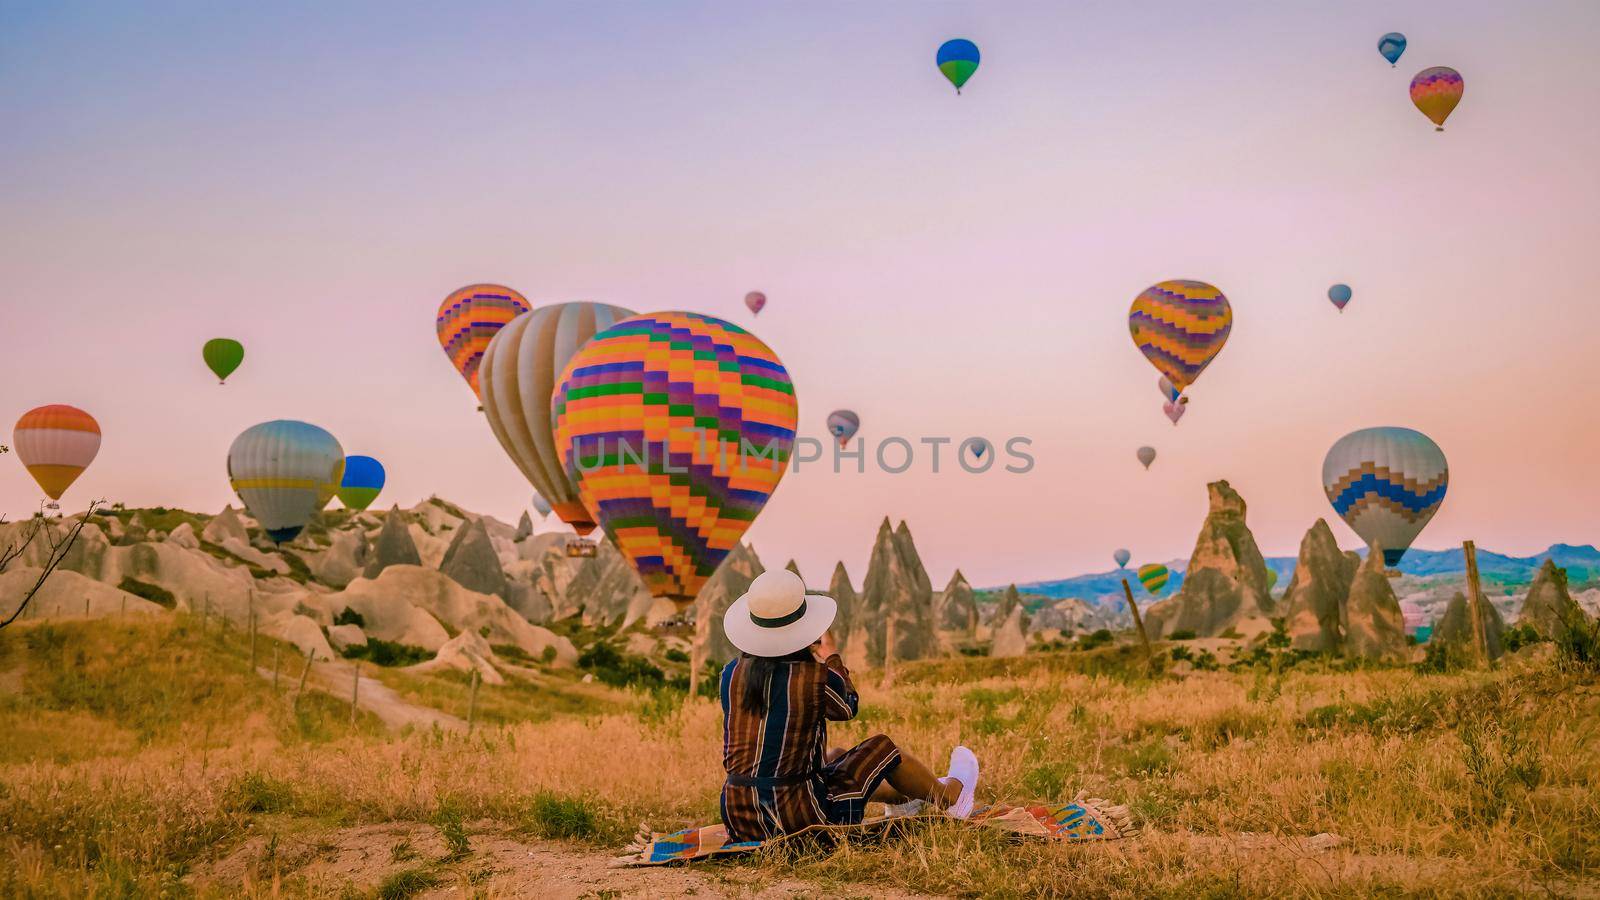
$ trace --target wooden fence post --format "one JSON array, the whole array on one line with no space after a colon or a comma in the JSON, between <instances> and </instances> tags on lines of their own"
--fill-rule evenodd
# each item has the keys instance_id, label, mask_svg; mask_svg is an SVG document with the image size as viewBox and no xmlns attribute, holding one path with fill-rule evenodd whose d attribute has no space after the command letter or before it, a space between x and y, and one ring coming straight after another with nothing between
<instances>
[{"instance_id":1,"label":"wooden fence post","mask_svg":"<svg viewBox=\"0 0 1600 900\"><path fill-rule=\"evenodd\" d=\"M250 647L250 668L253 674L257 668L257 628L254 607L254 590L252 589L249 599L248 628Z\"/></svg>"},{"instance_id":2,"label":"wooden fence post","mask_svg":"<svg viewBox=\"0 0 1600 900\"><path fill-rule=\"evenodd\" d=\"M471 681L467 722L468 727L467 732L470 737L473 730L475 721L475 716L476 702L480 680L480 673L475 667L471 677Z\"/></svg>"},{"instance_id":3,"label":"wooden fence post","mask_svg":"<svg viewBox=\"0 0 1600 900\"><path fill-rule=\"evenodd\" d=\"M275 642L274 646L272 680L272 685L275 695L279 688L280 659L281 655L281 644Z\"/></svg>"},{"instance_id":4,"label":"wooden fence post","mask_svg":"<svg viewBox=\"0 0 1600 900\"><path fill-rule=\"evenodd\" d=\"M891 609L886 623L885 636L885 647L883 687L892 687L894 682L894 663L896 654L895 627L896 617Z\"/></svg>"},{"instance_id":5,"label":"wooden fence post","mask_svg":"<svg viewBox=\"0 0 1600 900\"><path fill-rule=\"evenodd\" d=\"M1468 540L1463 545L1469 590L1468 605L1472 621L1473 646L1478 663L1485 666L1488 662L1488 652L1486 635L1483 623L1481 585L1474 541Z\"/></svg>"},{"instance_id":6,"label":"wooden fence post","mask_svg":"<svg viewBox=\"0 0 1600 900\"><path fill-rule=\"evenodd\" d=\"M315 647L308 650L304 667L299 682L295 699L296 706L303 694L306 681L315 656Z\"/></svg>"},{"instance_id":7,"label":"wooden fence post","mask_svg":"<svg viewBox=\"0 0 1600 900\"><path fill-rule=\"evenodd\" d=\"M1142 617L1135 601L1127 578L1122 578L1122 584L1126 600L1130 610L1136 630L1140 638L1148 664L1153 665L1153 651L1148 634L1143 626Z\"/></svg>"},{"instance_id":8,"label":"wooden fence post","mask_svg":"<svg viewBox=\"0 0 1600 900\"><path fill-rule=\"evenodd\" d=\"M351 706L351 726L354 727L357 719L360 677L360 669L361 665L358 660L354 666Z\"/></svg>"}]
</instances>

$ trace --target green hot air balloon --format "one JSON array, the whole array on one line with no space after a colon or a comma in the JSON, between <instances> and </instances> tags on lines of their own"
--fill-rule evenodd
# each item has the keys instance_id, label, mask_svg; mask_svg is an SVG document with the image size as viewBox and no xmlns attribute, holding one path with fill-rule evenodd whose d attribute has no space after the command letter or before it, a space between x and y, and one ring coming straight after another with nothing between
<instances>
[{"instance_id":1,"label":"green hot air balloon","mask_svg":"<svg viewBox=\"0 0 1600 900\"><path fill-rule=\"evenodd\" d=\"M240 366L244 356L244 348L240 342L227 338L215 338L206 342L202 351L203 358L207 366L219 379L219 385Z\"/></svg>"},{"instance_id":2,"label":"green hot air balloon","mask_svg":"<svg viewBox=\"0 0 1600 900\"><path fill-rule=\"evenodd\" d=\"M959 94L962 88L978 68L980 57L978 48L972 41L958 38L947 41L939 47L936 56L936 64L940 71L951 83Z\"/></svg>"},{"instance_id":3,"label":"green hot air balloon","mask_svg":"<svg viewBox=\"0 0 1600 900\"><path fill-rule=\"evenodd\" d=\"M1147 564L1137 569L1137 574L1141 583L1150 594L1158 596L1169 580L1169 569L1163 564Z\"/></svg>"}]
</instances>

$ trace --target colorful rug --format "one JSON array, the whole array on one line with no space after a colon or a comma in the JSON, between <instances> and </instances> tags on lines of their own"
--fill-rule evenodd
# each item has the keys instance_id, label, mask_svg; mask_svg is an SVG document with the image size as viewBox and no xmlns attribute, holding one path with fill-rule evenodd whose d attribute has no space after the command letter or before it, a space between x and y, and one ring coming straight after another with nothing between
<instances>
[{"instance_id":1,"label":"colorful rug","mask_svg":"<svg viewBox=\"0 0 1600 900\"><path fill-rule=\"evenodd\" d=\"M624 854L610 864L617 867L665 865L749 852L809 835L835 834L844 837L882 833L913 818L929 819L942 818L941 813L925 811L920 806L894 814L875 817L853 826L820 826L770 841L731 841L721 823L669 833L654 833L644 826ZM1114 806L1102 799L1086 799L1080 796L1070 803L1054 806L1020 806L998 805L980 808L964 821L971 826L993 828L1017 837L1067 842L1122 839L1138 834L1126 806Z\"/></svg>"}]
</instances>

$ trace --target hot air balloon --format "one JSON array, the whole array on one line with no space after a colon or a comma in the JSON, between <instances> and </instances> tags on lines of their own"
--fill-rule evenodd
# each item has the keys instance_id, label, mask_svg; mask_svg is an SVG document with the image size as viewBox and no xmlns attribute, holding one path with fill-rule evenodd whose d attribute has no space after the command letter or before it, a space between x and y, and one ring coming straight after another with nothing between
<instances>
[{"instance_id":1,"label":"hot air balloon","mask_svg":"<svg viewBox=\"0 0 1600 900\"><path fill-rule=\"evenodd\" d=\"M1172 402L1178 402L1181 393L1166 375L1160 375L1158 383L1158 387L1167 401Z\"/></svg>"},{"instance_id":2,"label":"hot air balloon","mask_svg":"<svg viewBox=\"0 0 1600 900\"><path fill-rule=\"evenodd\" d=\"M1172 402L1170 401L1163 404L1163 411L1173 424L1176 426L1186 410L1186 402Z\"/></svg>"},{"instance_id":3,"label":"hot air balloon","mask_svg":"<svg viewBox=\"0 0 1600 900\"><path fill-rule=\"evenodd\" d=\"M213 338L204 344L202 350L203 360L208 367L219 379L219 384L224 383L226 378L235 371L242 362L244 351L242 344L236 340L225 338Z\"/></svg>"},{"instance_id":4,"label":"hot air balloon","mask_svg":"<svg viewBox=\"0 0 1600 900\"><path fill-rule=\"evenodd\" d=\"M1279 578L1277 570L1269 567L1267 570L1267 587L1270 592L1274 588Z\"/></svg>"},{"instance_id":5,"label":"hot air balloon","mask_svg":"<svg viewBox=\"0 0 1600 900\"><path fill-rule=\"evenodd\" d=\"M1399 605L1401 610L1404 632L1415 639L1417 643L1425 643L1431 633L1431 624L1421 606L1410 600L1402 600Z\"/></svg>"},{"instance_id":6,"label":"hot air balloon","mask_svg":"<svg viewBox=\"0 0 1600 900\"><path fill-rule=\"evenodd\" d=\"M750 333L731 323L694 312L661 312L632 317L600 333L574 355L562 373L552 399L555 444L583 502L637 570L652 593L685 608L750 525L781 479L792 451L797 423L797 402L789 375L772 350Z\"/></svg>"},{"instance_id":7,"label":"hot air balloon","mask_svg":"<svg viewBox=\"0 0 1600 900\"><path fill-rule=\"evenodd\" d=\"M1113 553L1114 560L1119 569L1125 567L1131 558L1131 554L1129 550L1125 549L1118 549Z\"/></svg>"},{"instance_id":8,"label":"hot air balloon","mask_svg":"<svg viewBox=\"0 0 1600 900\"><path fill-rule=\"evenodd\" d=\"M560 518L582 536L594 531L595 523L564 470L563 458L552 436L551 397L561 370L595 334L634 314L623 308L599 303L572 302L540 307L515 319L492 339L483 355L479 381L486 418L500 444L527 479Z\"/></svg>"},{"instance_id":9,"label":"hot air balloon","mask_svg":"<svg viewBox=\"0 0 1600 900\"><path fill-rule=\"evenodd\" d=\"M975 461L981 461L984 456L991 448L991 444L985 438L968 438L961 446L963 450L970 452Z\"/></svg>"},{"instance_id":10,"label":"hot air balloon","mask_svg":"<svg viewBox=\"0 0 1600 900\"><path fill-rule=\"evenodd\" d=\"M337 491L344 473L345 457L342 447L328 431L314 425L294 420L275 420L253 426L236 437L228 453L227 468L232 488L274 543L292 541Z\"/></svg>"},{"instance_id":11,"label":"hot air balloon","mask_svg":"<svg viewBox=\"0 0 1600 900\"><path fill-rule=\"evenodd\" d=\"M972 41L964 39L951 39L940 45L936 55L936 62L939 69L953 85L959 95L962 88L978 68L980 57L978 48Z\"/></svg>"},{"instance_id":12,"label":"hot air balloon","mask_svg":"<svg viewBox=\"0 0 1600 900\"><path fill-rule=\"evenodd\" d=\"M56 404L38 407L27 412L16 423L13 439L17 457L54 504L96 457L101 444L101 432L97 421L87 412L68 405Z\"/></svg>"},{"instance_id":13,"label":"hot air balloon","mask_svg":"<svg viewBox=\"0 0 1600 900\"><path fill-rule=\"evenodd\" d=\"M526 299L518 292L508 287L492 284L474 284L450 293L440 305L436 321L438 339L450 361L480 399L479 371L481 360L491 339L510 321L530 308Z\"/></svg>"},{"instance_id":14,"label":"hot air balloon","mask_svg":"<svg viewBox=\"0 0 1600 900\"><path fill-rule=\"evenodd\" d=\"M767 297L763 292L757 291L752 291L746 294L744 301L746 306L753 314L758 315L767 303Z\"/></svg>"},{"instance_id":15,"label":"hot air balloon","mask_svg":"<svg viewBox=\"0 0 1600 900\"><path fill-rule=\"evenodd\" d=\"M1464 82L1460 73L1450 67L1430 67L1418 73L1410 83L1410 96L1415 106L1436 125L1436 131L1443 131L1444 122L1460 102L1464 92Z\"/></svg>"},{"instance_id":16,"label":"hot air balloon","mask_svg":"<svg viewBox=\"0 0 1600 900\"><path fill-rule=\"evenodd\" d=\"M1403 34L1396 32L1391 32L1380 37L1377 47L1381 55L1394 66L1406 48L1407 40Z\"/></svg>"},{"instance_id":17,"label":"hot air balloon","mask_svg":"<svg viewBox=\"0 0 1600 900\"><path fill-rule=\"evenodd\" d=\"M1233 316L1228 299L1216 288L1203 282L1188 280L1168 280L1148 288L1134 300L1129 313L1130 332L1137 347L1181 394L1192 384L1221 351L1230 333Z\"/></svg>"},{"instance_id":18,"label":"hot air balloon","mask_svg":"<svg viewBox=\"0 0 1600 900\"><path fill-rule=\"evenodd\" d=\"M1168 582L1170 574L1168 568L1161 564L1146 564L1137 570L1138 579L1148 592L1153 595L1158 595Z\"/></svg>"},{"instance_id":19,"label":"hot air balloon","mask_svg":"<svg viewBox=\"0 0 1600 900\"><path fill-rule=\"evenodd\" d=\"M549 501L544 498L542 494L535 492L532 498L532 504L534 508L542 517L550 515L552 511L552 507Z\"/></svg>"},{"instance_id":20,"label":"hot air balloon","mask_svg":"<svg viewBox=\"0 0 1600 900\"><path fill-rule=\"evenodd\" d=\"M1148 446L1140 446L1136 452L1136 456L1139 462L1148 470L1155 459L1157 454L1155 448Z\"/></svg>"},{"instance_id":21,"label":"hot air balloon","mask_svg":"<svg viewBox=\"0 0 1600 900\"><path fill-rule=\"evenodd\" d=\"M1341 312L1345 306L1352 298L1352 291L1350 287L1342 283L1331 285L1328 291L1328 298Z\"/></svg>"},{"instance_id":22,"label":"hot air balloon","mask_svg":"<svg viewBox=\"0 0 1600 900\"><path fill-rule=\"evenodd\" d=\"M1381 547L1387 567L1397 566L1407 549L1440 507L1448 485L1448 467L1443 453L1433 441L1419 431L1398 427L1380 427L1355 431L1338 440L1328 452L1323 465L1323 486L1335 510L1369 546Z\"/></svg>"},{"instance_id":23,"label":"hot air balloon","mask_svg":"<svg viewBox=\"0 0 1600 900\"><path fill-rule=\"evenodd\" d=\"M827 419L827 429L838 440L841 447L846 446L851 438L855 435L860 426L860 418L853 410L841 409L830 413Z\"/></svg>"},{"instance_id":24,"label":"hot air balloon","mask_svg":"<svg viewBox=\"0 0 1600 900\"><path fill-rule=\"evenodd\" d=\"M356 511L365 511L379 494L386 481L386 473L380 462L371 456L354 455L346 457L344 471L337 494L342 504L349 509Z\"/></svg>"}]
</instances>

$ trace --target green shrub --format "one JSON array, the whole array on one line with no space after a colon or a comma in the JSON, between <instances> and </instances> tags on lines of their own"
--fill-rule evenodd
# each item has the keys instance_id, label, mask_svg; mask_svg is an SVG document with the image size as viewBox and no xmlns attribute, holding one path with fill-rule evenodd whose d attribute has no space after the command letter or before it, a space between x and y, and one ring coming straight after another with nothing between
<instances>
[{"instance_id":1,"label":"green shrub","mask_svg":"<svg viewBox=\"0 0 1600 900\"><path fill-rule=\"evenodd\" d=\"M621 651L605 641L600 641L587 648L580 654L578 662L580 668L590 671L602 682L616 687L639 686L650 688L664 687L667 683L663 671L645 658Z\"/></svg>"},{"instance_id":2,"label":"green shrub","mask_svg":"<svg viewBox=\"0 0 1600 900\"><path fill-rule=\"evenodd\" d=\"M366 644L346 647L342 652L346 658L367 660L379 666L390 667L409 666L432 659L434 655L421 648L369 637Z\"/></svg>"},{"instance_id":3,"label":"green shrub","mask_svg":"<svg viewBox=\"0 0 1600 900\"><path fill-rule=\"evenodd\" d=\"M333 620L333 625L353 625L364 628L366 623L363 616L352 608L347 606L339 612L339 613Z\"/></svg>"},{"instance_id":4,"label":"green shrub","mask_svg":"<svg viewBox=\"0 0 1600 900\"><path fill-rule=\"evenodd\" d=\"M1543 637L1529 623L1523 623L1506 629L1502 636L1502 644L1507 652L1512 652L1529 645L1543 641Z\"/></svg>"},{"instance_id":5,"label":"green shrub","mask_svg":"<svg viewBox=\"0 0 1600 900\"><path fill-rule=\"evenodd\" d=\"M382 900L406 900L431 888L438 884L440 880L439 876L425 868L420 867L399 871L385 878L377 890L377 896Z\"/></svg>"},{"instance_id":6,"label":"green shrub","mask_svg":"<svg viewBox=\"0 0 1600 900\"><path fill-rule=\"evenodd\" d=\"M294 799L293 789L288 783L265 775L259 772L251 772L233 779L224 790L222 798L222 807L229 811L245 813L272 813L286 810L291 807Z\"/></svg>"},{"instance_id":7,"label":"green shrub","mask_svg":"<svg viewBox=\"0 0 1600 900\"><path fill-rule=\"evenodd\" d=\"M1192 629L1177 629L1168 637L1172 640L1179 641L1193 640L1197 637L1197 633Z\"/></svg>"},{"instance_id":8,"label":"green shrub","mask_svg":"<svg viewBox=\"0 0 1600 900\"><path fill-rule=\"evenodd\" d=\"M121 580L118 585L118 589L159 605L168 609L173 609L176 605L175 596L169 591L159 586L125 576Z\"/></svg>"},{"instance_id":9,"label":"green shrub","mask_svg":"<svg viewBox=\"0 0 1600 900\"><path fill-rule=\"evenodd\" d=\"M677 663L689 663L691 660L689 655L680 649L673 647L666 650L663 655L667 661Z\"/></svg>"},{"instance_id":10,"label":"green shrub","mask_svg":"<svg viewBox=\"0 0 1600 900\"><path fill-rule=\"evenodd\" d=\"M1112 632L1103 628L1077 639L1077 649L1083 651L1092 650L1112 643L1114 639Z\"/></svg>"}]
</instances>

